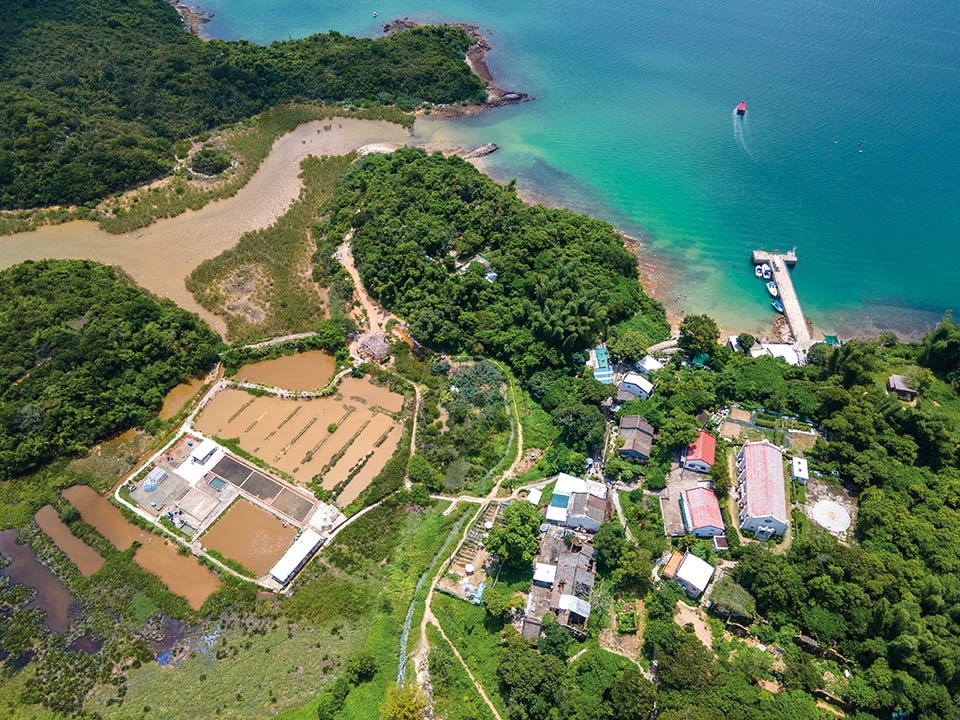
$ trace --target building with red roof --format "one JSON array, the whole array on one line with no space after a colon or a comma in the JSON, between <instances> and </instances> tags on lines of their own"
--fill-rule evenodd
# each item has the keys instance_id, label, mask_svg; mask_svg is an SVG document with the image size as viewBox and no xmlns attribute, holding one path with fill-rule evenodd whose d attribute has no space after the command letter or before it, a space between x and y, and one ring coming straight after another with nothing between
<instances>
[{"instance_id":1,"label":"building with red roof","mask_svg":"<svg viewBox=\"0 0 960 720\"><path fill-rule=\"evenodd\" d=\"M701 473L709 473L715 461L716 445L716 437L700 429L697 439L682 451L681 464L685 469Z\"/></svg>"},{"instance_id":2,"label":"building with red roof","mask_svg":"<svg viewBox=\"0 0 960 720\"><path fill-rule=\"evenodd\" d=\"M712 537L724 534L724 525L718 501L713 491L703 486L682 491L680 501L684 524L688 533L701 537Z\"/></svg>"},{"instance_id":3,"label":"building with red roof","mask_svg":"<svg viewBox=\"0 0 960 720\"><path fill-rule=\"evenodd\" d=\"M737 487L739 494L739 507L740 529L754 532L758 539L765 540L774 535L782 536L786 532L788 525L783 460L783 450L766 440L760 442L746 442L737 457Z\"/></svg>"}]
</instances>

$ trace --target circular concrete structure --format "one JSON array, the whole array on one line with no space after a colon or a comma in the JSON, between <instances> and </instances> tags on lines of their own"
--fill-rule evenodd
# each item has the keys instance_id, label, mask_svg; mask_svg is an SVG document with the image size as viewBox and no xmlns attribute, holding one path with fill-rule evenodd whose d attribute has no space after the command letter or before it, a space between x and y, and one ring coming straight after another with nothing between
<instances>
[{"instance_id":1,"label":"circular concrete structure","mask_svg":"<svg viewBox=\"0 0 960 720\"><path fill-rule=\"evenodd\" d=\"M851 526L851 520L848 512L839 504L833 501L827 500L822 500L817 502L812 511L812 516L815 522L834 534L846 531Z\"/></svg>"}]
</instances>

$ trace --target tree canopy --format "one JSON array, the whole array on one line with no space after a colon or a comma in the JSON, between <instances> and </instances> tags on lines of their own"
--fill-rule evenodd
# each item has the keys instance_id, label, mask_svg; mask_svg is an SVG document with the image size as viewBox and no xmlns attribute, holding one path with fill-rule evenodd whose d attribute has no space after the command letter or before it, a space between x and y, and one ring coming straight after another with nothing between
<instances>
[{"instance_id":1,"label":"tree canopy","mask_svg":"<svg viewBox=\"0 0 960 720\"><path fill-rule=\"evenodd\" d=\"M46 261L24 263L0 272L0 372L4 389L0 395L0 478L7 479L29 471L58 456L80 453L110 434L141 424L154 416L168 390L189 377L206 371L216 360L221 340L194 314L188 313L167 300L157 300L114 269L91 261Z\"/></svg>"},{"instance_id":2,"label":"tree canopy","mask_svg":"<svg viewBox=\"0 0 960 720\"><path fill-rule=\"evenodd\" d=\"M326 219L318 229L328 244L340 241L352 228L354 256L364 285L384 306L407 319L413 336L437 350L483 352L504 359L525 376L539 368L566 366L577 352L593 344L610 324L632 317L646 307L651 314L662 315L662 307L645 297L637 279L636 260L609 224L567 211L526 206L512 189L499 186L462 159L405 148L388 155L367 155L344 175L333 198L325 206Z\"/></svg>"},{"instance_id":3,"label":"tree canopy","mask_svg":"<svg viewBox=\"0 0 960 720\"><path fill-rule=\"evenodd\" d=\"M513 503L503 511L503 521L492 528L485 544L488 550L502 559L506 565L516 567L530 565L538 551L539 526L542 521L542 517L530 502L520 501Z\"/></svg>"},{"instance_id":4,"label":"tree canopy","mask_svg":"<svg viewBox=\"0 0 960 720\"><path fill-rule=\"evenodd\" d=\"M41 0L4 5L4 36L0 64L0 209L87 202L164 174L173 166L175 140L246 118L282 101L393 103L411 109L420 102L484 101L484 86L464 62L464 52L473 42L462 29L450 26L422 27L378 39L356 38L333 32L261 46L245 41L204 41L187 33L174 7L161 0Z\"/></svg>"}]
</instances>

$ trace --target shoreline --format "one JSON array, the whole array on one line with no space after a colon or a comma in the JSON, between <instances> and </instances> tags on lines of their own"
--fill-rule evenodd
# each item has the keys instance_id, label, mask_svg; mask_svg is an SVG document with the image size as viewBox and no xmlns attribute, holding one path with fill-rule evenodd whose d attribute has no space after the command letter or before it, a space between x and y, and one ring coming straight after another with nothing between
<instances>
[{"instance_id":1,"label":"shoreline","mask_svg":"<svg viewBox=\"0 0 960 720\"><path fill-rule=\"evenodd\" d=\"M468 117L496 107L519 104L533 100L533 96L523 92L504 89L498 85L484 58L492 47L487 37L480 32L480 25L453 22L445 24L461 28L475 43L466 51L465 61L475 75L483 81L487 94L487 99L483 104L462 106L458 104L434 105L430 110L431 114L444 118ZM391 21L383 26L383 32L386 36L418 27L422 24L408 16ZM419 110L414 114L418 117L426 114L426 110Z\"/></svg>"},{"instance_id":2,"label":"shoreline","mask_svg":"<svg viewBox=\"0 0 960 720\"><path fill-rule=\"evenodd\" d=\"M210 21L214 16L214 14L205 12L197 8L192 8L180 0L167 0L167 2L175 8L180 16L185 27L189 33L205 41L210 39L201 32L202 26Z\"/></svg>"}]
</instances>

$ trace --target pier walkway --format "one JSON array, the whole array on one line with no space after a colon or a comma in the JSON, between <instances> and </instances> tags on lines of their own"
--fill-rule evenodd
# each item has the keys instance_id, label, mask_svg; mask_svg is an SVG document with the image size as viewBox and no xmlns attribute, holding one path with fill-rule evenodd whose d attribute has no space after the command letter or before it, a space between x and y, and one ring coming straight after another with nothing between
<instances>
[{"instance_id":1,"label":"pier walkway","mask_svg":"<svg viewBox=\"0 0 960 720\"><path fill-rule=\"evenodd\" d=\"M772 271L773 280L776 284L784 310L784 314L789 324L795 340L795 347L804 352L810 348L814 342L810 334L800 303L793 285L788 266L796 265L797 259L795 251L783 254L769 253L764 251L756 250L751 254L754 264L768 263Z\"/></svg>"}]
</instances>

